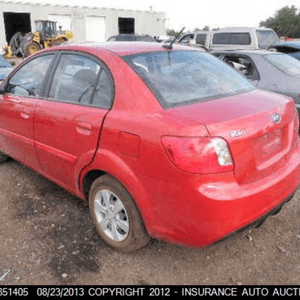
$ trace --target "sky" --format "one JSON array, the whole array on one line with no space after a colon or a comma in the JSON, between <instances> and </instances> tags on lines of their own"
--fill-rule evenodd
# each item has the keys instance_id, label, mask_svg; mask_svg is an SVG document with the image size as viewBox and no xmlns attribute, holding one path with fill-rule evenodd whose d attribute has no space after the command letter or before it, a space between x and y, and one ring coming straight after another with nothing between
<instances>
[{"instance_id":1,"label":"sky","mask_svg":"<svg viewBox=\"0 0 300 300\"><path fill-rule=\"evenodd\" d=\"M24 2L45 3L77 6L103 7L127 9L147 11L151 9L157 12L164 12L166 16L166 27L177 31L185 26L185 31L197 28L201 29L205 26L209 26L210 29L231 26L241 26L258 27L260 22L272 16L280 9L285 6L291 7L293 4L299 11L300 7L300 0L209 0L186 0L182 1L170 0L83 0L16 0L12 2Z\"/></svg>"}]
</instances>

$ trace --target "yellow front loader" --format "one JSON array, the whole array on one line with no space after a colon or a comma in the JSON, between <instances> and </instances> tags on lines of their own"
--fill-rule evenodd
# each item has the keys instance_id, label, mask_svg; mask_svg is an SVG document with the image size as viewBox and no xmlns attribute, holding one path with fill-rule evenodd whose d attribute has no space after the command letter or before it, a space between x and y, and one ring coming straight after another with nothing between
<instances>
[{"instance_id":1,"label":"yellow front loader","mask_svg":"<svg viewBox=\"0 0 300 300\"><path fill-rule=\"evenodd\" d=\"M36 31L33 33L28 33L24 35L20 32L18 32L12 36L8 46L2 48L5 52L4 57L9 58L13 55L21 56L26 57L44 48L47 48L59 45L65 42L74 40L74 34L69 31L57 31L56 26L56 22L45 20L39 20L35 21Z\"/></svg>"}]
</instances>

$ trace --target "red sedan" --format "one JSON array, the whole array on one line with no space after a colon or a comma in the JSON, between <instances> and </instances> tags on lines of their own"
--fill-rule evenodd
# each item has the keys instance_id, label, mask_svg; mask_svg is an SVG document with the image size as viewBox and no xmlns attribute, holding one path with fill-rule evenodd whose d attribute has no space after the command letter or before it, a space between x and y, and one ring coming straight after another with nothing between
<instances>
[{"instance_id":1,"label":"red sedan","mask_svg":"<svg viewBox=\"0 0 300 300\"><path fill-rule=\"evenodd\" d=\"M172 49L165 49L160 43L110 43L99 45L68 45L41 51L28 58L10 74L2 84L0 94L0 161L4 162L11 157L23 163L83 199L89 200L91 214L98 232L109 245L122 251L133 251L145 245L151 237L193 247L202 247L216 242L278 211L285 201L290 199L300 183L300 147L298 135L298 116L293 100L280 95L257 90L240 75L218 59L200 50L175 45Z\"/></svg>"}]
</instances>

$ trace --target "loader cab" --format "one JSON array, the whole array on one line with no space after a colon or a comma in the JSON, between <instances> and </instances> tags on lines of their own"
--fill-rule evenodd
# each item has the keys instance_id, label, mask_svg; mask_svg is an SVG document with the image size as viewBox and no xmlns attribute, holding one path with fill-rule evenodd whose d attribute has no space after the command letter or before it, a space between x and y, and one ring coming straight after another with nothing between
<instances>
[{"instance_id":1,"label":"loader cab","mask_svg":"<svg viewBox=\"0 0 300 300\"><path fill-rule=\"evenodd\" d=\"M56 26L56 22L52 21L44 20L37 20L39 21L35 21L36 31L39 31L41 35L41 40L45 40L50 38L54 38L55 37L57 33Z\"/></svg>"}]
</instances>

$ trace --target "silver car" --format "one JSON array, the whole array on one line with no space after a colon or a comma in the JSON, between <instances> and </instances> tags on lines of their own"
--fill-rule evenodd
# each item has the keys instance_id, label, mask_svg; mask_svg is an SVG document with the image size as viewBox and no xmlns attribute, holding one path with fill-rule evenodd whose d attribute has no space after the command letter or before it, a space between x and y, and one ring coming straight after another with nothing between
<instances>
[{"instance_id":1,"label":"silver car","mask_svg":"<svg viewBox=\"0 0 300 300\"><path fill-rule=\"evenodd\" d=\"M211 53L230 65L245 76L256 88L271 91L289 96L295 100L298 111L300 114L300 61L286 54L271 51L257 50L237 50L233 51L215 51Z\"/></svg>"}]
</instances>

